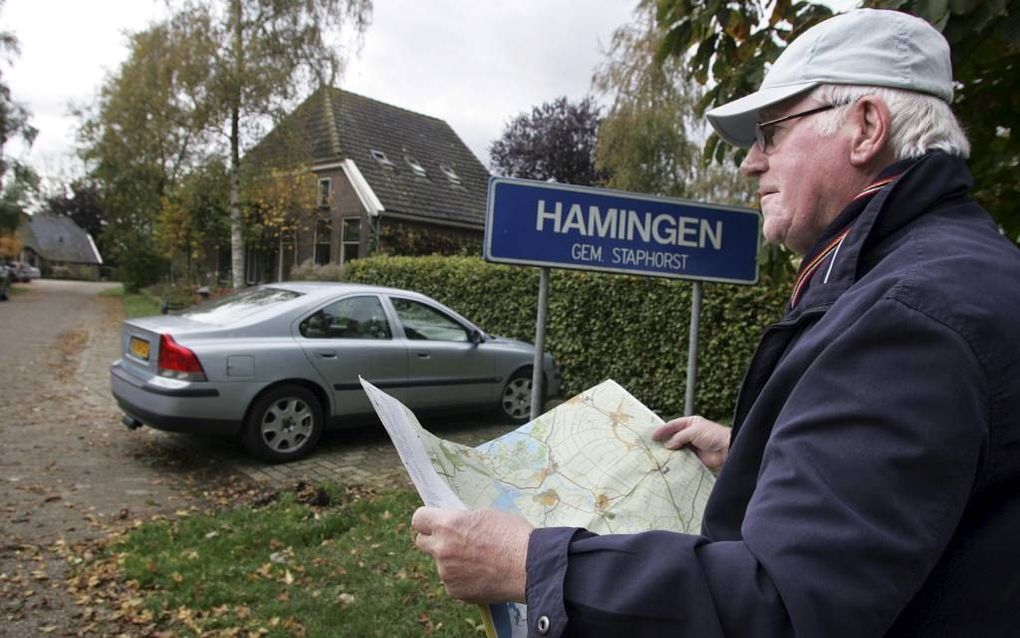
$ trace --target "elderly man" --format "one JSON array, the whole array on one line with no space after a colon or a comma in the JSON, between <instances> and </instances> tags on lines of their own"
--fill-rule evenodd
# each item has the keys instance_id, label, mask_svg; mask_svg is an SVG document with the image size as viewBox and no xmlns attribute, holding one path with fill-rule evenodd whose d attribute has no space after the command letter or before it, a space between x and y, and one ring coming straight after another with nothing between
<instances>
[{"instance_id":1,"label":"elderly man","mask_svg":"<svg viewBox=\"0 0 1020 638\"><path fill-rule=\"evenodd\" d=\"M758 92L712 110L708 119L725 141L750 148L741 171L758 179L766 238L804 255L785 318L765 331L739 394L731 432L700 417L671 421L655 433L668 447L693 446L706 464L724 464L698 536L661 532L599 536L580 529L532 529L525 521L492 510L462 513L422 508L413 517L419 547L433 556L450 594L468 600L526 600L532 636L1014 636L1020 628L1020 252L969 196L968 143L949 107L953 91L948 44L928 23L898 12L859 10L824 21L790 44L771 69Z\"/></svg>"}]
</instances>

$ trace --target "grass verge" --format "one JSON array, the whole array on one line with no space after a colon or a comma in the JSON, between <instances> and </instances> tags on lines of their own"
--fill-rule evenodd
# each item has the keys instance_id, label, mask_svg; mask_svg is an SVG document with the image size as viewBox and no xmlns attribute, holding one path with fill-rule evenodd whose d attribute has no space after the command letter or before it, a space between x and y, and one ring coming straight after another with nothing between
<instances>
[{"instance_id":1,"label":"grass verge","mask_svg":"<svg viewBox=\"0 0 1020 638\"><path fill-rule=\"evenodd\" d=\"M176 518L142 523L81 564L71 586L78 600L104 599L117 610L107 621L125 623L146 636L407 636L438 635L455 637L484 636L477 608L448 598L429 559L414 548L408 520L420 501L412 492L372 493L328 487L306 487L301 491L275 495L271 502L237 507L213 513L179 512ZM95 591L105 582L113 585L102 594Z\"/></svg>"},{"instance_id":2,"label":"grass verge","mask_svg":"<svg viewBox=\"0 0 1020 638\"><path fill-rule=\"evenodd\" d=\"M123 299L125 314L126 318L133 318L137 317L157 315L161 313L161 305L158 299L144 293L129 293L125 292L123 286L107 289L100 293L101 296L110 297L119 297Z\"/></svg>"}]
</instances>

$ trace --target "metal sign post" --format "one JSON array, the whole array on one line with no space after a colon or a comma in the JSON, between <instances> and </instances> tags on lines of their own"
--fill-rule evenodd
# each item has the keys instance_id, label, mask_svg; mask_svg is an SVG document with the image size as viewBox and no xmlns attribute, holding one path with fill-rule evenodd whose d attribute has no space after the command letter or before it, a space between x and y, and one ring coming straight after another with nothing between
<instances>
[{"instance_id":1,"label":"metal sign post","mask_svg":"<svg viewBox=\"0 0 1020 638\"><path fill-rule=\"evenodd\" d=\"M757 254L760 240L761 214L755 210L609 190L528 180L493 177L489 183L484 246L485 261L541 267L532 392L532 419L540 409L549 267L694 280L685 411L693 412L699 316L702 296L701 281L755 285L758 278Z\"/></svg>"},{"instance_id":2,"label":"metal sign post","mask_svg":"<svg viewBox=\"0 0 1020 638\"><path fill-rule=\"evenodd\" d=\"M700 315L702 299L702 282L694 281L692 287L691 315L689 335L688 358L685 397L684 417L694 415L695 403L696 369Z\"/></svg>"},{"instance_id":3,"label":"metal sign post","mask_svg":"<svg viewBox=\"0 0 1020 638\"><path fill-rule=\"evenodd\" d=\"M533 368L530 419L533 420L540 415L543 403L542 399L544 395L543 370L545 331L548 301L549 268L543 266L540 270L540 275L536 324L535 351Z\"/></svg>"}]
</instances>

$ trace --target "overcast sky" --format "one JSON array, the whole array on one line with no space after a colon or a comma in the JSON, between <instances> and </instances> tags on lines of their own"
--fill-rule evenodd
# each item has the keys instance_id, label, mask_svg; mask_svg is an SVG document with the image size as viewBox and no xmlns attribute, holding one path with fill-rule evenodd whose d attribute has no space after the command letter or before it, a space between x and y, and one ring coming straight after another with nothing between
<instances>
[{"instance_id":1,"label":"overcast sky","mask_svg":"<svg viewBox=\"0 0 1020 638\"><path fill-rule=\"evenodd\" d=\"M575 100L589 92L593 68L600 63L613 30L629 20L634 1L618 0L375 0L374 15L359 56L352 59L339 84L342 88L401 107L446 120L483 162L488 162L487 148L509 119L535 105L565 95ZM164 13L160 0L7 0L0 12L0 29L12 31L21 42L21 55L2 71L15 99L28 107L39 135L27 158L42 173L56 182L81 170L74 156L76 119L69 115L69 104L91 102L103 80L127 58L126 32L141 30Z\"/></svg>"},{"instance_id":2,"label":"overcast sky","mask_svg":"<svg viewBox=\"0 0 1020 638\"><path fill-rule=\"evenodd\" d=\"M362 51L351 62L340 82L342 88L401 107L446 120L482 161L488 163L488 145L502 133L508 120L538 104L565 95L575 100L589 92L592 72L602 61L613 31L630 20L636 0L375 0L373 22L366 32ZM105 77L116 70L127 57L127 33L141 30L165 13L163 0L7 0L0 10L0 30L12 31L20 41L22 54L2 70L14 98L28 108L39 134L26 159L51 182L61 182L82 172L74 155L76 120L69 114L70 104L91 102ZM834 0L830 3L844 9L854 0ZM8 151L25 157L25 151L12 144Z\"/></svg>"}]
</instances>

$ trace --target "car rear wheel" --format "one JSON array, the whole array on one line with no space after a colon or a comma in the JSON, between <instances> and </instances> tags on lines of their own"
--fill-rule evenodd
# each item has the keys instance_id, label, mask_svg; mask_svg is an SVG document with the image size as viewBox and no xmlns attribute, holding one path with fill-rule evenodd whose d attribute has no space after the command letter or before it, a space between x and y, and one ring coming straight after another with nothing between
<instances>
[{"instance_id":1,"label":"car rear wheel","mask_svg":"<svg viewBox=\"0 0 1020 638\"><path fill-rule=\"evenodd\" d=\"M532 373L531 368L515 371L507 381L501 394L499 409L504 419L513 424L524 424L530 420L532 385Z\"/></svg>"},{"instance_id":2,"label":"car rear wheel","mask_svg":"<svg viewBox=\"0 0 1020 638\"><path fill-rule=\"evenodd\" d=\"M294 385L285 385L273 389L256 401L250 412L242 436L243 443L250 453L257 457L270 462L287 462L302 458L312 451L322 434L324 422L322 408L315 396L307 389Z\"/></svg>"}]
</instances>

